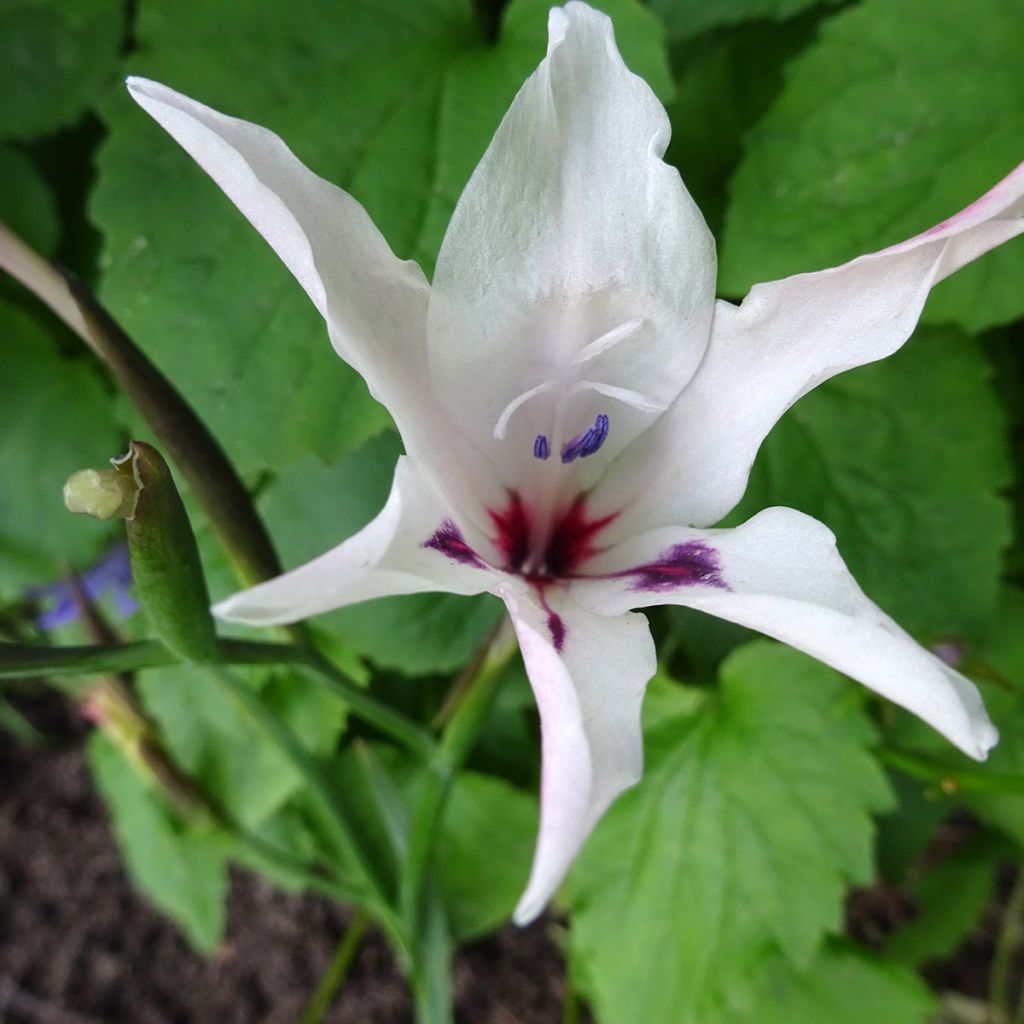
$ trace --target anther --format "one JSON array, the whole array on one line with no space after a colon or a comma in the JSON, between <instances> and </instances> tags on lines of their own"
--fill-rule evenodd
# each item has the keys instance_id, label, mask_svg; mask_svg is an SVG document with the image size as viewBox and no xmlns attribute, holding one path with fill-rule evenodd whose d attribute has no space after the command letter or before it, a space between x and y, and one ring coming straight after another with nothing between
<instances>
[{"instance_id":1,"label":"anther","mask_svg":"<svg viewBox=\"0 0 1024 1024\"><path fill-rule=\"evenodd\" d=\"M597 452L603 445L608 435L609 429L609 419L607 415L602 413L596 417L594 425L564 444L561 449L561 460L563 464L568 464L579 458L585 458Z\"/></svg>"},{"instance_id":2,"label":"anther","mask_svg":"<svg viewBox=\"0 0 1024 1024\"><path fill-rule=\"evenodd\" d=\"M533 450L534 458L546 461L550 456L551 453L548 438L543 434L538 434L535 440Z\"/></svg>"}]
</instances>

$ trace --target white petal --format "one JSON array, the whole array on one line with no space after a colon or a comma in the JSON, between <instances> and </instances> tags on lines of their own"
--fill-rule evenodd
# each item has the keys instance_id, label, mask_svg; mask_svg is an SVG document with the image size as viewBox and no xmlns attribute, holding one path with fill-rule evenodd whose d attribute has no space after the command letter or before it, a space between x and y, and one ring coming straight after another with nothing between
<instances>
[{"instance_id":1,"label":"white petal","mask_svg":"<svg viewBox=\"0 0 1024 1024\"><path fill-rule=\"evenodd\" d=\"M608 579L581 581L570 590L576 601L602 614L616 614L627 609L667 603L689 606L759 631L810 654L916 714L970 756L982 760L998 738L975 686L917 643L861 592L836 550L834 535L819 522L790 508L767 509L736 529L699 531L680 528L662 528L626 542L595 560L592 572L610 574ZM666 573L659 584L653 571L639 572L630 569L674 562L677 567L687 561L678 546L704 544L710 551L691 548L689 557L694 565L714 570L706 581L668 585Z\"/></svg>"},{"instance_id":2,"label":"white petal","mask_svg":"<svg viewBox=\"0 0 1024 1024\"><path fill-rule=\"evenodd\" d=\"M340 355L363 375L375 395L387 405L402 429L404 405L418 403L426 373L425 322L429 288L417 264L398 260L363 208L348 194L310 172L275 134L262 127L219 113L160 84L140 78L127 79L131 96L167 130L215 181L271 245L308 294L329 325L331 340Z\"/></svg>"},{"instance_id":3,"label":"white petal","mask_svg":"<svg viewBox=\"0 0 1024 1024\"><path fill-rule=\"evenodd\" d=\"M697 374L670 411L613 466L602 486L603 500L622 502L622 495L644 495L634 514L616 524L621 537L642 528L681 522L708 526L720 520L742 497L755 454L769 430L790 405L821 382L842 371L883 358L900 348L913 331L931 286L973 259L1024 231L1024 163L986 195L949 220L908 241L832 269L755 286L739 308L725 302L717 303L710 345Z\"/></svg>"},{"instance_id":4,"label":"white petal","mask_svg":"<svg viewBox=\"0 0 1024 1024\"><path fill-rule=\"evenodd\" d=\"M712 236L676 172L661 159L670 134L667 115L647 85L626 68L616 48L610 19L582 4L572 3L551 12L549 53L518 94L459 201L441 249L434 278L429 321L430 366L436 392L468 435L488 439L508 403L545 381L563 379L569 388L577 375L648 396L659 407L672 400L692 374L706 346L713 306L715 260ZM555 449L607 409L585 407L585 395L564 437L550 438ZM609 447L623 442L629 418L620 418L622 426L613 428ZM527 445L549 426L539 421L522 433ZM543 403L531 404L515 416L539 416Z\"/></svg>"},{"instance_id":5,"label":"white petal","mask_svg":"<svg viewBox=\"0 0 1024 1024\"><path fill-rule=\"evenodd\" d=\"M548 609L543 607L529 588L508 586L495 590L505 601L511 615L540 712L542 735L541 829L528 885L513 915L518 924L527 924L543 910L593 826L618 794L639 780L643 768L640 710L644 690L656 667L654 645L644 616L629 614L606 617L583 610L558 589L547 590ZM548 617L557 614L564 631L564 646L558 651Z\"/></svg>"},{"instance_id":6,"label":"white petal","mask_svg":"<svg viewBox=\"0 0 1024 1024\"><path fill-rule=\"evenodd\" d=\"M299 568L230 597L213 607L215 614L226 620L258 625L294 622L332 609L378 597L434 591L473 595L493 588L496 573L465 555L460 561L426 544L443 529L452 521L451 512L427 471L405 456L397 463L392 491L381 513L364 529L330 551Z\"/></svg>"}]
</instances>

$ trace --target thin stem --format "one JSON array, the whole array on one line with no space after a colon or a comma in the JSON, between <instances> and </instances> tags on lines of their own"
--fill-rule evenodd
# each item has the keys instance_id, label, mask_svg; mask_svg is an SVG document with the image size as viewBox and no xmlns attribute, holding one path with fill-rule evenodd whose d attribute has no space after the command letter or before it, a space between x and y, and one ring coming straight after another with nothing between
<instances>
[{"instance_id":1,"label":"thin stem","mask_svg":"<svg viewBox=\"0 0 1024 1024\"><path fill-rule=\"evenodd\" d=\"M401 915L414 939L412 944L415 949L423 909L421 905L425 880L436 834L455 775L464 762L490 710L502 670L514 651L516 645L507 626L492 638L488 650L471 685L461 690L459 704L450 716L431 764L432 770L425 780L420 794L411 828L409 849L403 874L400 895Z\"/></svg>"},{"instance_id":2,"label":"thin stem","mask_svg":"<svg viewBox=\"0 0 1024 1024\"><path fill-rule=\"evenodd\" d=\"M1024 775L988 772L969 768L950 769L941 763L915 754L886 747L877 750L877 755L882 762L910 776L934 783L945 792L967 791L1024 792Z\"/></svg>"},{"instance_id":3,"label":"thin stem","mask_svg":"<svg viewBox=\"0 0 1024 1024\"><path fill-rule=\"evenodd\" d=\"M114 674L177 664L181 660L155 639L122 644L106 644L75 646L46 646L0 642L0 679L50 675L81 675ZM227 664L302 664L309 661L305 650L288 644L229 639L219 639L217 649L220 662Z\"/></svg>"},{"instance_id":4,"label":"thin stem","mask_svg":"<svg viewBox=\"0 0 1024 1024\"><path fill-rule=\"evenodd\" d=\"M320 1024L335 999L370 923L370 916L360 908L355 914L345 931L330 962L300 1020L300 1024Z\"/></svg>"},{"instance_id":5,"label":"thin stem","mask_svg":"<svg viewBox=\"0 0 1024 1024\"><path fill-rule=\"evenodd\" d=\"M1013 967L1024 943L1024 870L1020 870L1004 911L1003 922L997 939L990 979L990 1001L994 1024L1010 1024L1014 1020L1013 1005Z\"/></svg>"}]
</instances>

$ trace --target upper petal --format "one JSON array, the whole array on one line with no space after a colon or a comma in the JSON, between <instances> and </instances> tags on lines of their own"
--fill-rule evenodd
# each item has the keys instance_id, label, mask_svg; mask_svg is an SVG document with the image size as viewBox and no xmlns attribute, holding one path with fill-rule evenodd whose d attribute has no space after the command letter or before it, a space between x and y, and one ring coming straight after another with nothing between
<instances>
[{"instance_id":1,"label":"upper petal","mask_svg":"<svg viewBox=\"0 0 1024 1024\"><path fill-rule=\"evenodd\" d=\"M602 493L621 504L625 495L642 497L633 514L622 516L618 525L622 534L675 521L709 526L723 517L741 499L757 449L775 422L792 403L832 375L894 353L913 332L931 286L980 255L1024 231L1024 163L990 191L954 217L905 242L832 269L755 286L739 308L727 302L717 303L710 344L697 374L669 412L640 441L622 455L602 483Z\"/></svg>"},{"instance_id":2,"label":"upper petal","mask_svg":"<svg viewBox=\"0 0 1024 1024\"><path fill-rule=\"evenodd\" d=\"M618 794L639 780L642 769L640 710L644 690L656 667L654 645L644 616L630 614L594 615L575 604L562 590L546 590L545 607L529 588L512 584L495 590L505 601L513 621L541 717L542 747L541 815L538 841L528 886L515 911L514 920L521 925L531 922L546 905L593 826Z\"/></svg>"},{"instance_id":3,"label":"upper petal","mask_svg":"<svg viewBox=\"0 0 1024 1024\"><path fill-rule=\"evenodd\" d=\"M372 522L343 543L301 567L228 598L214 606L214 612L223 619L255 625L264 625L293 622L339 607L379 597L433 591L475 595L493 588L497 574L479 559L462 536L451 509L429 469L404 456L397 463L392 489L384 508Z\"/></svg>"},{"instance_id":4,"label":"upper petal","mask_svg":"<svg viewBox=\"0 0 1024 1024\"><path fill-rule=\"evenodd\" d=\"M550 438L554 450L592 423L598 411L612 416L611 447L638 432L672 400L695 369L706 345L712 312L715 263L712 237L676 171L661 160L669 135L668 116L647 85L627 69L617 49L610 19L579 2L550 12L548 54L517 95L457 205L438 258L429 315L430 368L436 392L467 434L497 449L502 443L529 447L544 425L526 425L519 440L490 440L502 414L519 397L550 381L555 384L512 415L511 428L543 408L552 423L550 407L582 380L635 393L650 401L647 411L606 393L595 407L591 388L576 392L565 411L563 435Z\"/></svg>"},{"instance_id":5,"label":"upper petal","mask_svg":"<svg viewBox=\"0 0 1024 1024\"><path fill-rule=\"evenodd\" d=\"M983 759L998 739L975 685L923 648L863 594L836 551L834 535L817 520L791 509L772 507L733 530L658 529L625 542L594 560L590 570L603 578L578 581L570 592L583 605L606 615L632 608L668 603L692 607L757 630L812 655L916 714L973 758Z\"/></svg>"},{"instance_id":6,"label":"upper petal","mask_svg":"<svg viewBox=\"0 0 1024 1024\"><path fill-rule=\"evenodd\" d=\"M426 366L425 332L428 286L417 264L398 260L363 208L350 195L309 171L274 133L259 126L223 114L153 81L132 77L127 82L131 96L171 134L221 188L264 237L301 284L329 325L331 340L339 354L365 378L372 392L390 408L405 436L417 433L402 421L407 407L420 405Z\"/></svg>"}]
</instances>

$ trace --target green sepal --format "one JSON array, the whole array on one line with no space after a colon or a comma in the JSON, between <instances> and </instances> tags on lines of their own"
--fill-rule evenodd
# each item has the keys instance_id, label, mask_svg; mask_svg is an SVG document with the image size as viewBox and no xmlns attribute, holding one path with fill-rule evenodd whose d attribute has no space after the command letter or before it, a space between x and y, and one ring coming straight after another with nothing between
<instances>
[{"instance_id":1,"label":"green sepal","mask_svg":"<svg viewBox=\"0 0 1024 1024\"><path fill-rule=\"evenodd\" d=\"M171 651L187 660L205 662L216 660L217 645L214 622L209 610L210 601L194 534L167 464L157 450L144 442L132 441L128 453L113 463L119 472L132 475L138 490L134 514L126 520L129 553L136 594L158 636Z\"/></svg>"}]
</instances>

